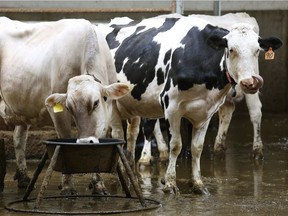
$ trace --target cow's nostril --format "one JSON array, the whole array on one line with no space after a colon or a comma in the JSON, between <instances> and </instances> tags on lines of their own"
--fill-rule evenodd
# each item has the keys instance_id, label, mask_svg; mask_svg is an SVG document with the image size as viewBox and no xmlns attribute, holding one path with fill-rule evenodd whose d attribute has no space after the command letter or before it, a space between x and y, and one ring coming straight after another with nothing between
<instances>
[{"instance_id":1,"label":"cow's nostril","mask_svg":"<svg viewBox=\"0 0 288 216\"><path fill-rule=\"evenodd\" d=\"M244 79L246 80L242 80L241 83L242 85L248 88L255 86L254 85L254 79Z\"/></svg>"}]
</instances>

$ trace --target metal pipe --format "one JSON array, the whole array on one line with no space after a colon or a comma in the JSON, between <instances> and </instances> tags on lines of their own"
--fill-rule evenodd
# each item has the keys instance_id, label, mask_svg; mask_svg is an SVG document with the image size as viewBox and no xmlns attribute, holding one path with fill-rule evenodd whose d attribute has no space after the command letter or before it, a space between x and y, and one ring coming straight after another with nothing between
<instances>
[{"instance_id":1,"label":"metal pipe","mask_svg":"<svg viewBox=\"0 0 288 216\"><path fill-rule=\"evenodd\" d=\"M183 0L176 0L176 13L181 14L183 14L184 10L184 4Z\"/></svg>"},{"instance_id":2,"label":"metal pipe","mask_svg":"<svg viewBox=\"0 0 288 216\"><path fill-rule=\"evenodd\" d=\"M214 15L217 16L221 16L221 0L214 0Z\"/></svg>"},{"instance_id":3,"label":"metal pipe","mask_svg":"<svg viewBox=\"0 0 288 216\"><path fill-rule=\"evenodd\" d=\"M168 13L170 13L172 9L170 8L6 8L0 7L0 12L3 13L110 13L125 12L132 13L147 12Z\"/></svg>"}]
</instances>

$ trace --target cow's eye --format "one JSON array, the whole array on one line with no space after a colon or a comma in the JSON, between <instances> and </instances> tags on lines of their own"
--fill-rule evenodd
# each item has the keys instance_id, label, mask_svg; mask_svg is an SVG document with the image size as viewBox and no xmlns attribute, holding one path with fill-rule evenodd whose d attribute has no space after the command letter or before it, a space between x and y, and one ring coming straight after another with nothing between
<instances>
[{"instance_id":1,"label":"cow's eye","mask_svg":"<svg viewBox=\"0 0 288 216\"><path fill-rule=\"evenodd\" d=\"M99 103L99 100L95 101L94 100L93 109L94 110L98 107Z\"/></svg>"}]
</instances>

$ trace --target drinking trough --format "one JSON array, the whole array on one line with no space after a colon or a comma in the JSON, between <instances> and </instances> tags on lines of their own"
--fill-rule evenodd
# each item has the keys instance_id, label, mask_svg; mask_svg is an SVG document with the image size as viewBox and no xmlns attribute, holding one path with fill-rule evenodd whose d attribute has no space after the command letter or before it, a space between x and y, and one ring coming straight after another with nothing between
<instances>
[{"instance_id":1,"label":"drinking trough","mask_svg":"<svg viewBox=\"0 0 288 216\"><path fill-rule=\"evenodd\" d=\"M47 150L42 157L40 162L34 173L25 193L22 200L18 200L8 203L5 207L9 210L34 213L46 213L51 214L52 211L42 210L40 205L43 200L75 198L88 197L79 195L71 196L63 196L45 197L44 194L52 175L53 171L57 171L63 174L90 173L113 173L117 172L121 185L125 193L125 197L120 196L92 195L90 197L98 198L101 197L109 197L110 200L114 198L121 199L130 199L131 201L139 200L141 207L126 209L98 211L72 212L54 211L55 214L79 214L112 213L117 213L135 211L153 209L158 207L161 205L158 201L144 198L139 184L126 158L122 146L126 143L122 140L109 138L99 139L99 143L76 143L77 139L52 139L44 141ZM41 172L48 158L50 158L50 162L40 189L36 199L28 199ZM26 207L25 209L16 206L24 202L35 202L34 208L32 209ZM132 197L128 184L126 181L127 176L132 185L137 197ZM120 166L119 160L123 165L123 169Z\"/></svg>"}]
</instances>

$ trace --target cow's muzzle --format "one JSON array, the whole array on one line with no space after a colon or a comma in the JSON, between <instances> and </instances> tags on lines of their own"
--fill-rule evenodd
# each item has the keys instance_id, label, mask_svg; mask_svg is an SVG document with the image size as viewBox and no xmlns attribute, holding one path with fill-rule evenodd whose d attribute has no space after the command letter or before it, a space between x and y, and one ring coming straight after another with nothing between
<instances>
[{"instance_id":1,"label":"cow's muzzle","mask_svg":"<svg viewBox=\"0 0 288 216\"><path fill-rule=\"evenodd\" d=\"M80 138L77 139L76 143L99 143L99 139L95 137L91 136L90 137L86 137Z\"/></svg>"},{"instance_id":2,"label":"cow's muzzle","mask_svg":"<svg viewBox=\"0 0 288 216\"><path fill-rule=\"evenodd\" d=\"M264 82L262 77L259 75L254 75L256 76L252 76L252 78L249 78L241 80L240 83L242 90L246 93L250 94L254 94L262 87Z\"/></svg>"}]
</instances>

